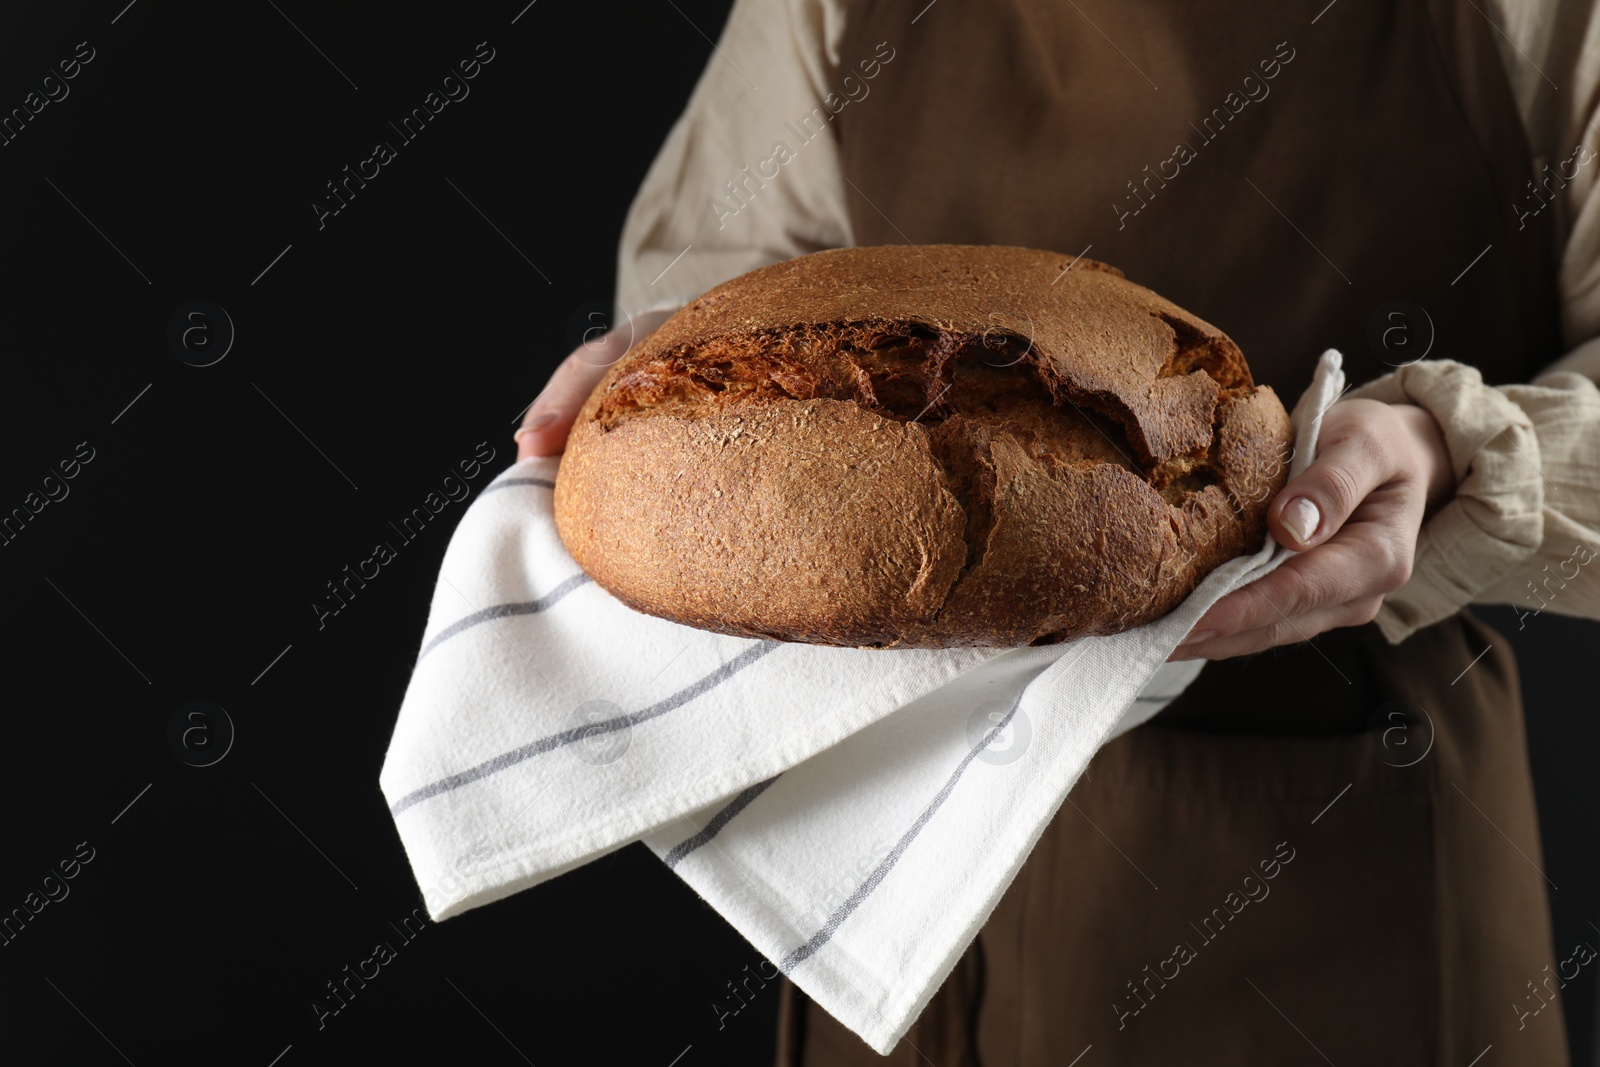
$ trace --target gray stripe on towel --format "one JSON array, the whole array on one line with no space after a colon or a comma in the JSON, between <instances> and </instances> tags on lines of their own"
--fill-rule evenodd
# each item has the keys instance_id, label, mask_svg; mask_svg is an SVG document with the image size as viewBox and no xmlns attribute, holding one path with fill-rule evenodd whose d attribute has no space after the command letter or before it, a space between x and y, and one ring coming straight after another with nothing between
<instances>
[{"instance_id":1,"label":"gray stripe on towel","mask_svg":"<svg viewBox=\"0 0 1600 1067\"><path fill-rule=\"evenodd\" d=\"M781 642L765 640L748 647L732 659L678 692L642 710L570 728L487 760L473 767L420 788L404 796L389 808L394 817L421 801L482 779L533 757L597 734L627 728L663 715L696 699L780 646Z\"/></svg>"},{"instance_id":2,"label":"gray stripe on towel","mask_svg":"<svg viewBox=\"0 0 1600 1067\"><path fill-rule=\"evenodd\" d=\"M486 487L479 493L480 497L490 492L510 487L531 485L554 489L554 483L548 480L536 478L509 478L494 483Z\"/></svg>"},{"instance_id":3,"label":"gray stripe on towel","mask_svg":"<svg viewBox=\"0 0 1600 1067\"><path fill-rule=\"evenodd\" d=\"M715 815L703 829L670 850L663 860L672 869L688 855L709 842L735 817L781 776L781 773L745 789Z\"/></svg>"},{"instance_id":4,"label":"gray stripe on towel","mask_svg":"<svg viewBox=\"0 0 1600 1067\"><path fill-rule=\"evenodd\" d=\"M889 853L854 892L833 913L819 930L801 946L789 952L778 964L779 970L786 974L826 944L841 925L873 892L951 793L966 769L1009 723L1020 705L1020 696L1001 722L996 724L959 763L945 784Z\"/></svg>"},{"instance_id":5,"label":"gray stripe on towel","mask_svg":"<svg viewBox=\"0 0 1600 1067\"><path fill-rule=\"evenodd\" d=\"M593 580L587 574L580 572L561 583L542 597L532 601L495 605L471 614L444 628L424 645L417 658L419 662L445 640L482 623L496 619L537 613L546 610L575 589Z\"/></svg>"}]
</instances>

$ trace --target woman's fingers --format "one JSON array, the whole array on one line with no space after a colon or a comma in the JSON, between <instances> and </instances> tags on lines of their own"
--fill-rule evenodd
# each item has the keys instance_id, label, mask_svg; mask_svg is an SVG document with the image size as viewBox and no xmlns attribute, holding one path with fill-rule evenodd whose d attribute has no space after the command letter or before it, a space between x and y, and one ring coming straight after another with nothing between
<instances>
[{"instance_id":1,"label":"woman's fingers","mask_svg":"<svg viewBox=\"0 0 1600 1067\"><path fill-rule=\"evenodd\" d=\"M1296 553L1268 576L1219 600L1202 616L1173 658L1224 658L1306 639L1329 628L1367 623L1375 616L1384 595L1401 587L1410 578L1417 533L1429 502L1438 503L1453 489L1448 457L1437 424L1420 408L1361 400L1341 401L1326 413L1318 459L1281 491L1268 510L1269 527L1276 540Z\"/></svg>"},{"instance_id":2,"label":"woman's fingers","mask_svg":"<svg viewBox=\"0 0 1600 1067\"><path fill-rule=\"evenodd\" d=\"M1194 633L1234 634L1267 626L1332 605L1350 602L1365 594L1390 592L1404 584L1411 574L1412 554L1409 541L1401 535L1407 515L1418 508L1406 493L1386 487L1370 495L1339 530L1338 535L1315 550L1292 556L1271 573L1223 598L1211 607L1194 627Z\"/></svg>"},{"instance_id":3,"label":"woman's fingers","mask_svg":"<svg viewBox=\"0 0 1600 1067\"><path fill-rule=\"evenodd\" d=\"M589 348L581 348L568 356L559 366L548 383L524 415L523 422L516 434L518 461L528 457L553 455L561 452L578 411L610 365L593 363L583 357L592 355Z\"/></svg>"},{"instance_id":4,"label":"woman's fingers","mask_svg":"<svg viewBox=\"0 0 1600 1067\"><path fill-rule=\"evenodd\" d=\"M525 413L520 428L516 431L517 459L558 454L562 451L579 410L610 367L622 358L632 346L660 325L672 312L662 310L644 313L593 339L587 339L560 364L548 383Z\"/></svg>"},{"instance_id":5,"label":"woman's fingers","mask_svg":"<svg viewBox=\"0 0 1600 1067\"><path fill-rule=\"evenodd\" d=\"M1276 646L1306 641L1329 630L1368 623L1376 616L1384 600L1380 594L1371 594L1349 602L1329 605L1298 616L1283 616L1273 612L1273 621L1262 626L1181 645L1169 656L1170 660L1203 659L1217 660L1260 652Z\"/></svg>"},{"instance_id":6,"label":"woman's fingers","mask_svg":"<svg viewBox=\"0 0 1600 1067\"><path fill-rule=\"evenodd\" d=\"M1229 635L1259 629L1331 604L1343 603L1359 592L1360 584L1351 571L1362 566L1364 549L1341 539L1325 545L1317 553L1291 557L1269 575L1231 593L1214 604L1196 624L1190 639L1207 634Z\"/></svg>"},{"instance_id":7,"label":"woman's fingers","mask_svg":"<svg viewBox=\"0 0 1600 1067\"><path fill-rule=\"evenodd\" d=\"M1394 475L1394 458L1385 447L1384 436L1373 428L1382 424L1378 410L1389 406L1360 398L1335 405L1325 415L1318 457L1300 476L1290 481L1274 500L1267 513L1270 532L1281 545L1299 552L1327 541L1372 491L1389 480Z\"/></svg>"}]
</instances>

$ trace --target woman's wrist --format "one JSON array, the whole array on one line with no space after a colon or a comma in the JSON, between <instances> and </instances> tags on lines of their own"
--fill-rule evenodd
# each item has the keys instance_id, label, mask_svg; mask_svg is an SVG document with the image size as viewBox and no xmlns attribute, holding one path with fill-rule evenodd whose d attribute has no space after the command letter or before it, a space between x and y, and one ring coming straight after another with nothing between
<instances>
[{"instance_id":1,"label":"woman's wrist","mask_svg":"<svg viewBox=\"0 0 1600 1067\"><path fill-rule=\"evenodd\" d=\"M1391 644L1447 617L1508 576L1538 550L1544 535L1544 488L1540 442L1529 414L1503 391L1485 384L1478 370L1455 361L1425 359L1354 388L1346 397L1381 401L1396 409L1394 425L1422 446L1413 462L1428 479L1430 504L1441 496L1429 442L1433 430L1442 427L1457 484L1419 531L1413 576L1406 586L1386 596L1377 621ZM1432 428L1404 410L1415 405L1436 420Z\"/></svg>"},{"instance_id":2,"label":"woman's wrist","mask_svg":"<svg viewBox=\"0 0 1600 1067\"><path fill-rule=\"evenodd\" d=\"M1444 432L1434 417L1425 409L1415 404L1397 403L1392 406L1414 447L1419 466L1418 474L1426 487L1426 516L1431 516L1454 497L1457 485L1454 469Z\"/></svg>"}]
</instances>

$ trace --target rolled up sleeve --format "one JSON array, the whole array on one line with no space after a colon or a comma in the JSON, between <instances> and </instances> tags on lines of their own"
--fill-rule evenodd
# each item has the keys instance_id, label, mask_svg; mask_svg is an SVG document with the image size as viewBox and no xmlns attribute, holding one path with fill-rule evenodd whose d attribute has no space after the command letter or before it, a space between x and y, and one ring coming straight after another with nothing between
<instances>
[{"instance_id":1,"label":"rolled up sleeve","mask_svg":"<svg viewBox=\"0 0 1600 1067\"><path fill-rule=\"evenodd\" d=\"M1600 574L1583 572L1582 561L1600 551L1600 395L1593 380L1573 371L1552 372L1530 385L1488 387L1475 369L1446 360L1414 364L1352 391L1351 396L1418 405L1431 413L1443 431L1458 484L1456 495L1419 532L1411 580L1387 597L1375 622L1392 643L1473 603L1505 603L1520 610L1600 618ZM1559 575L1560 596L1551 596L1543 584L1551 574Z\"/></svg>"}]
</instances>

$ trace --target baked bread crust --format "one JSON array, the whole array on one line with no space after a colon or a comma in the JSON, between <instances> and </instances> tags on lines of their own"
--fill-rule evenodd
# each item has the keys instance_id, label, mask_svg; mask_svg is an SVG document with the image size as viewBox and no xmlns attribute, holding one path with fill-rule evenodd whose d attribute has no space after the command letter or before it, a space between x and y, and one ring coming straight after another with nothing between
<instances>
[{"instance_id":1,"label":"baked bread crust","mask_svg":"<svg viewBox=\"0 0 1600 1067\"><path fill-rule=\"evenodd\" d=\"M1290 420L1271 388L1254 386L1240 350L1223 332L1098 262L1020 247L943 245L850 248L818 253L749 272L702 295L612 366L577 416L556 481L557 529L576 561L603 587L636 610L707 630L820 644L871 647L1022 646L1125 631L1171 611L1214 566L1264 543L1266 508L1286 478Z\"/></svg>"}]
</instances>

